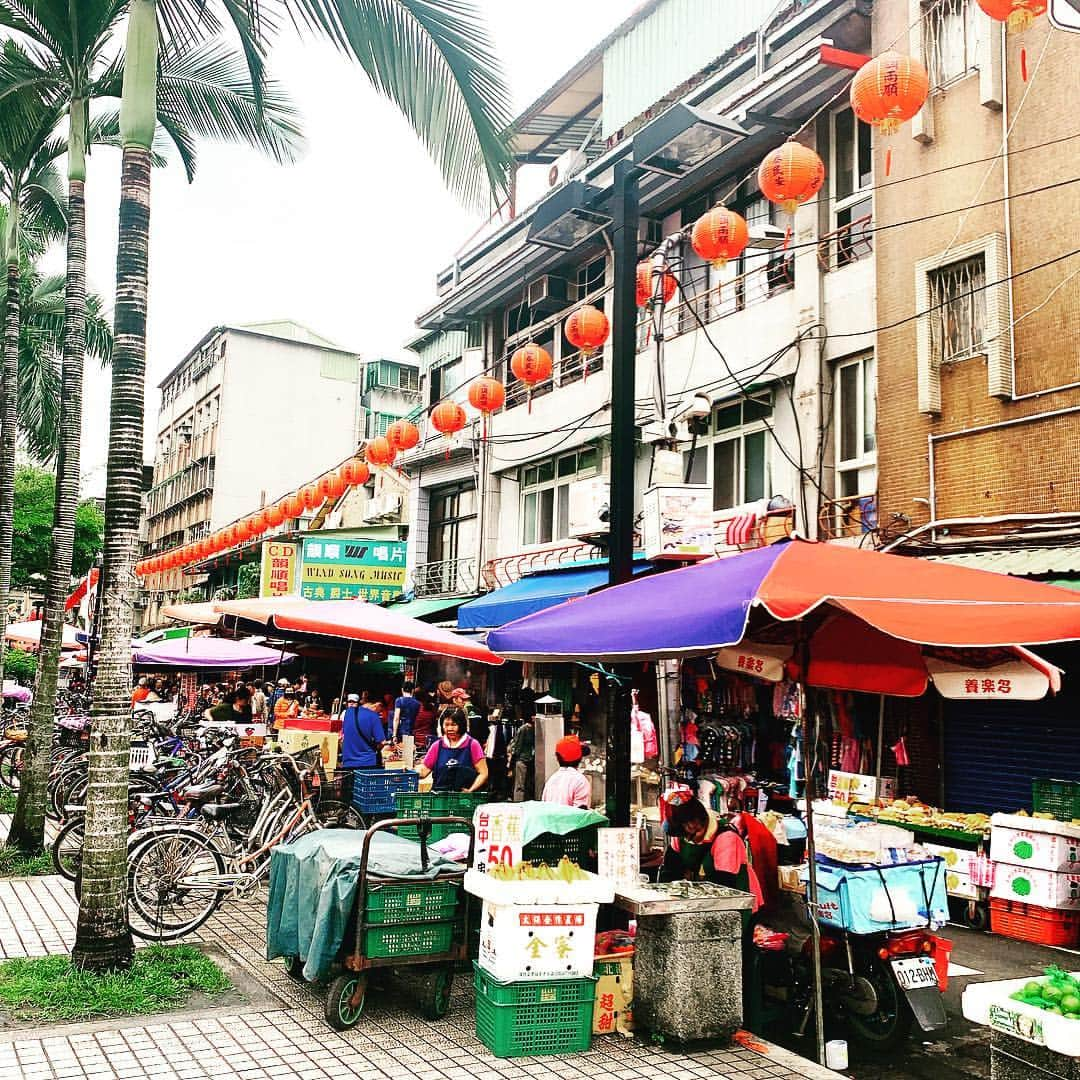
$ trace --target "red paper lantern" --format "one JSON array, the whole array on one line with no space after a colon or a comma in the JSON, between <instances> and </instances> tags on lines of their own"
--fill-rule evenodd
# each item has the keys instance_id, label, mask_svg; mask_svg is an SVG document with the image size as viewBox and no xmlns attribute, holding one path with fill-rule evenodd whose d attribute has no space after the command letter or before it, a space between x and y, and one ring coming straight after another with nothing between
<instances>
[{"instance_id":1,"label":"red paper lantern","mask_svg":"<svg viewBox=\"0 0 1080 1080\"><path fill-rule=\"evenodd\" d=\"M451 436L465 428L467 421L467 416L464 409L454 401L444 400L435 407L430 416L430 422L435 429L444 435Z\"/></svg>"},{"instance_id":2,"label":"red paper lantern","mask_svg":"<svg viewBox=\"0 0 1080 1080\"><path fill-rule=\"evenodd\" d=\"M396 452L405 452L415 447L420 442L420 434L416 425L407 420L401 419L393 422L387 427L386 438Z\"/></svg>"},{"instance_id":3,"label":"red paper lantern","mask_svg":"<svg viewBox=\"0 0 1080 1080\"><path fill-rule=\"evenodd\" d=\"M265 521L261 514L257 512L246 519L245 524L250 539L256 537L265 531Z\"/></svg>"},{"instance_id":4,"label":"red paper lantern","mask_svg":"<svg viewBox=\"0 0 1080 1080\"><path fill-rule=\"evenodd\" d=\"M605 313L591 305L585 305L571 313L566 321L564 330L567 340L586 357L591 356L601 348L608 338L610 330L610 325Z\"/></svg>"},{"instance_id":5,"label":"red paper lantern","mask_svg":"<svg viewBox=\"0 0 1080 1080\"><path fill-rule=\"evenodd\" d=\"M903 122L915 116L926 101L929 89L928 75L923 65L913 58L889 51L874 58L858 70L850 86L850 99L852 108L858 118L875 126L882 136L894 134Z\"/></svg>"},{"instance_id":6,"label":"red paper lantern","mask_svg":"<svg viewBox=\"0 0 1080 1080\"><path fill-rule=\"evenodd\" d=\"M1029 28L1036 17L1045 13L1048 6L1047 0L978 0L979 7L991 18L1000 22L1006 22L1009 32L1022 32Z\"/></svg>"},{"instance_id":7,"label":"red paper lantern","mask_svg":"<svg viewBox=\"0 0 1080 1080\"><path fill-rule=\"evenodd\" d=\"M298 519L302 514L305 508L303 503L299 496L295 493L285 498L282 505L286 520Z\"/></svg>"},{"instance_id":8,"label":"red paper lantern","mask_svg":"<svg viewBox=\"0 0 1080 1080\"><path fill-rule=\"evenodd\" d=\"M702 258L712 263L715 268L722 268L728 261L738 258L746 248L749 238L747 223L742 216L722 206L715 206L696 221L692 229L691 242L694 251Z\"/></svg>"},{"instance_id":9,"label":"red paper lantern","mask_svg":"<svg viewBox=\"0 0 1080 1080\"><path fill-rule=\"evenodd\" d=\"M317 487L312 484L306 484L299 489L298 495L302 504L305 509L313 509L322 503Z\"/></svg>"},{"instance_id":10,"label":"red paper lantern","mask_svg":"<svg viewBox=\"0 0 1080 1080\"><path fill-rule=\"evenodd\" d=\"M644 307L653 301L655 281L652 260L646 260L638 263L636 278L636 301L638 307ZM665 264L661 270L662 278L662 299L665 304L670 302L674 296L677 286L677 280Z\"/></svg>"},{"instance_id":11,"label":"red paper lantern","mask_svg":"<svg viewBox=\"0 0 1080 1080\"><path fill-rule=\"evenodd\" d=\"M468 400L473 407L486 416L500 409L505 402L506 393L503 384L493 377L484 376L477 379L470 385L468 393Z\"/></svg>"},{"instance_id":12,"label":"red paper lantern","mask_svg":"<svg viewBox=\"0 0 1080 1080\"><path fill-rule=\"evenodd\" d=\"M340 475L345 483L350 486L359 486L367 483L370 478L370 468L365 460L358 458L352 458L342 466Z\"/></svg>"},{"instance_id":13,"label":"red paper lantern","mask_svg":"<svg viewBox=\"0 0 1080 1080\"><path fill-rule=\"evenodd\" d=\"M283 523L285 516L281 502L269 505L265 508L266 520L268 528L277 528Z\"/></svg>"},{"instance_id":14,"label":"red paper lantern","mask_svg":"<svg viewBox=\"0 0 1080 1080\"><path fill-rule=\"evenodd\" d=\"M318 489L323 498L327 500L336 501L343 493L346 486L344 481L337 471L330 471L318 480Z\"/></svg>"},{"instance_id":15,"label":"red paper lantern","mask_svg":"<svg viewBox=\"0 0 1080 1080\"><path fill-rule=\"evenodd\" d=\"M549 353L542 347L534 343L528 343L513 354L511 358L511 371L519 380L526 383L530 388L552 376L553 362Z\"/></svg>"},{"instance_id":16,"label":"red paper lantern","mask_svg":"<svg viewBox=\"0 0 1080 1080\"><path fill-rule=\"evenodd\" d=\"M761 192L769 201L780 206L789 213L794 213L798 205L807 202L816 195L821 188L825 177L825 168L821 159L815 151L795 141L788 141L768 154L760 164L758 172L758 181Z\"/></svg>"},{"instance_id":17,"label":"red paper lantern","mask_svg":"<svg viewBox=\"0 0 1080 1080\"><path fill-rule=\"evenodd\" d=\"M373 467L384 467L392 464L397 452L385 436L378 436L368 441L365 450L365 457L368 464Z\"/></svg>"}]
</instances>

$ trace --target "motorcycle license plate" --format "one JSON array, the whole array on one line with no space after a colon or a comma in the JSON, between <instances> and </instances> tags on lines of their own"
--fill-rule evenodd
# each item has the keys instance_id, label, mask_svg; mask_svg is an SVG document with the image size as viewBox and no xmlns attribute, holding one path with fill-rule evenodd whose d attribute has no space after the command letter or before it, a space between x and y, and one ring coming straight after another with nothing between
<instances>
[{"instance_id":1,"label":"motorcycle license plate","mask_svg":"<svg viewBox=\"0 0 1080 1080\"><path fill-rule=\"evenodd\" d=\"M938 978L935 964L932 958L928 956L918 956L918 957L902 959L892 961L893 972L901 989L907 991L932 987L936 988L938 984Z\"/></svg>"}]
</instances>

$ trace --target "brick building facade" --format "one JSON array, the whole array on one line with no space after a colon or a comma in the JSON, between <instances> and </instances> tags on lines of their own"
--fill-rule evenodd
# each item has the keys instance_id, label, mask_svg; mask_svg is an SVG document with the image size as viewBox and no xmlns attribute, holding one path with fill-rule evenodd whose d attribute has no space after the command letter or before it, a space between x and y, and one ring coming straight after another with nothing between
<instances>
[{"instance_id":1,"label":"brick building facade","mask_svg":"<svg viewBox=\"0 0 1080 1080\"><path fill-rule=\"evenodd\" d=\"M1080 221L1079 144L1074 92L1080 61L1080 36L1055 30L1042 18L1024 34L1007 36L969 0L924 6L919 0L891 0L874 7L875 52L890 47L920 55L931 74L931 96L921 115L891 138L875 138L878 365L879 520L885 541L935 520L1080 511L1080 256L1076 253ZM919 19L932 6L937 17Z\"/></svg>"}]
</instances>

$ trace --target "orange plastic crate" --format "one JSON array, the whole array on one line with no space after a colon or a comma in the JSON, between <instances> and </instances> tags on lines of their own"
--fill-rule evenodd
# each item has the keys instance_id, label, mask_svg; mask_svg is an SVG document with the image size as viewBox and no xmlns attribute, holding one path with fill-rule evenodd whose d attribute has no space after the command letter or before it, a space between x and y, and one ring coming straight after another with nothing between
<instances>
[{"instance_id":1,"label":"orange plastic crate","mask_svg":"<svg viewBox=\"0 0 1080 1080\"><path fill-rule=\"evenodd\" d=\"M991 898L991 928L993 932L1014 939L1052 946L1075 946L1080 944L1080 911L1049 909L1016 901L995 898Z\"/></svg>"}]
</instances>

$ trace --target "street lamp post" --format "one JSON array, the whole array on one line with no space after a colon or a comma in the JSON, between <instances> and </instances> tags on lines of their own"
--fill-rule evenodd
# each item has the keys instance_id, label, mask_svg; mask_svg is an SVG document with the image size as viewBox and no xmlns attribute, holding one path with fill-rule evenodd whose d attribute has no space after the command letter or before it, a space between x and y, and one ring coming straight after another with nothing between
<instances>
[{"instance_id":1,"label":"street lamp post","mask_svg":"<svg viewBox=\"0 0 1080 1080\"><path fill-rule=\"evenodd\" d=\"M679 102L639 130L633 137L631 152L614 163L610 214L599 208L605 196L595 187L576 179L552 194L535 210L528 241L570 253L606 227L611 227L613 257L609 523L608 586L629 582L633 572L635 465L636 274L639 219L639 184L646 173L678 179L693 171L727 145L747 134L743 127L718 115ZM630 687L618 682L609 697L608 808L612 826L630 825Z\"/></svg>"}]
</instances>

